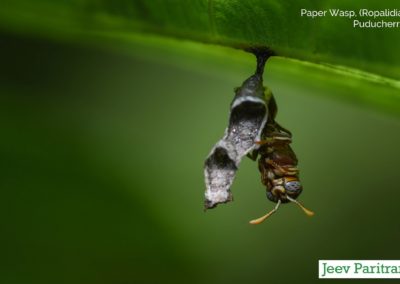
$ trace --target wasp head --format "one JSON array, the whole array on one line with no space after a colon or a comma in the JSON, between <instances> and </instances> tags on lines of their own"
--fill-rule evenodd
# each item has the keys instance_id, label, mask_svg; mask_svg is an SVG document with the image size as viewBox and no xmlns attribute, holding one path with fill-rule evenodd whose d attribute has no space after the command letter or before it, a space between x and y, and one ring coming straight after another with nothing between
<instances>
[{"instance_id":1,"label":"wasp head","mask_svg":"<svg viewBox=\"0 0 400 284\"><path fill-rule=\"evenodd\" d=\"M296 199L300 195L302 191L302 187L301 183L298 178L299 177L293 176L285 176L285 177L273 180L273 186L271 191L267 191L267 198L272 202L276 203L280 200L282 203L286 203L290 202L289 198Z\"/></svg>"}]
</instances>

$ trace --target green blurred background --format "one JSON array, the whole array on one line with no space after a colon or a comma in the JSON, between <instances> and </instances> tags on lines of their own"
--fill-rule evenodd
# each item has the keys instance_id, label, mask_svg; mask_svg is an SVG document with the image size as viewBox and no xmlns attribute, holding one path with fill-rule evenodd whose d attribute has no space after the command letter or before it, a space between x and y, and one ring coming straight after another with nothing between
<instances>
[{"instance_id":1,"label":"green blurred background","mask_svg":"<svg viewBox=\"0 0 400 284\"><path fill-rule=\"evenodd\" d=\"M0 57L0 170L1 174L0 219L0 284L36 283L318 283L318 259L400 259L399 189L400 123L398 114L384 112L350 99L355 97L398 96L399 89L355 79L305 64L281 58L272 58L267 65L264 81L274 92L279 108L278 121L295 135L293 147L298 156L304 190L300 200L317 214L309 219L294 205L285 205L270 219L260 226L250 226L247 221L263 214L274 206L266 199L256 163L246 159L242 163L233 187L235 201L203 213L203 161L226 127L233 90L254 71L255 62L252 56L241 51L189 42L137 35L128 39L129 45L114 48L2 31L0 37L1 50Z\"/></svg>"}]
</instances>

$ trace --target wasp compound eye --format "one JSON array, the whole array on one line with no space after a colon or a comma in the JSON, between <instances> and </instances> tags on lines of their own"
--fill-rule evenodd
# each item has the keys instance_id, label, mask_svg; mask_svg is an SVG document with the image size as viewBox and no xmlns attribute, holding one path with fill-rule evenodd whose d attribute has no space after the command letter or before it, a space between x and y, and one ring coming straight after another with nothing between
<instances>
[{"instance_id":1,"label":"wasp compound eye","mask_svg":"<svg viewBox=\"0 0 400 284\"><path fill-rule=\"evenodd\" d=\"M280 199L280 197L275 195L270 191L267 191L266 194L267 198L271 201L275 203L277 203Z\"/></svg>"},{"instance_id":2,"label":"wasp compound eye","mask_svg":"<svg viewBox=\"0 0 400 284\"><path fill-rule=\"evenodd\" d=\"M285 183L285 188L288 194L298 194L300 193L302 189L302 185L301 185L300 181L290 181Z\"/></svg>"}]
</instances>

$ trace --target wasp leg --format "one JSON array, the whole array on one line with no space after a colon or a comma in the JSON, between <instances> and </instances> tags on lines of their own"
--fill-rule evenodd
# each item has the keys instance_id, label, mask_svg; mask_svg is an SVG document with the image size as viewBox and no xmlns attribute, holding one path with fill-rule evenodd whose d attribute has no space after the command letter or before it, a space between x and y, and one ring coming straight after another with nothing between
<instances>
[{"instance_id":1,"label":"wasp leg","mask_svg":"<svg viewBox=\"0 0 400 284\"><path fill-rule=\"evenodd\" d=\"M279 165L275 162L272 160L268 159L267 162L268 164L272 165L275 169L279 170L282 174L287 175L297 175L299 173L299 169L296 167L283 167Z\"/></svg>"},{"instance_id":2,"label":"wasp leg","mask_svg":"<svg viewBox=\"0 0 400 284\"><path fill-rule=\"evenodd\" d=\"M270 138L266 138L266 139L258 141L255 141L255 144L259 145L263 145L268 144L268 146L271 142Z\"/></svg>"},{"instance_id":3,"label":"wasp leg","mask_svg":"<svg viewBox=\"0 0 400 284\"><path fill-rule=\"evenodd\" d=\"M284 136L275 136L271 137L268 137L264 139L259 141L255 141L255 144L260 145L265 145L272 146L276 143L278 143L284 141L288 141L290 144L291 142L292 141L290 137Z\"/></svg>"},{"instance_id":4,"label":"wasp leg","mask_svg":"<svg viewBox=\"0 0 400 284\"><path fill-rule=\"evenodd\" d=\"M291 136L292 134L290 131L283 127L275 121L275 123L274 121L275 125L279 130L288 134Z\"/></svg>"},{"instance_id":5,"label":"wasp leg","mask_svg":"<svg viewBox=\"0 0 400 284\"><path fill-rule=\"evenodd\" d=\"M258 156L258 150L253 150L252 152L247 154L247 157L254 161L256 161Z\"/></svg>"},{"instance_id":6,"label":"wasp leg","mask_svg":"<svg viewBox=\"0 0 400 284\"><path fill-rule=\"evenodd\" d=\"M261 180L262 184L266 186L268 188L270 187L269 183L270 179L270 175L273 175L273 173L269 170L261 166L260 167L260 162L259 165L259 170L261 174Z\"/></svg>"}]
</instances>

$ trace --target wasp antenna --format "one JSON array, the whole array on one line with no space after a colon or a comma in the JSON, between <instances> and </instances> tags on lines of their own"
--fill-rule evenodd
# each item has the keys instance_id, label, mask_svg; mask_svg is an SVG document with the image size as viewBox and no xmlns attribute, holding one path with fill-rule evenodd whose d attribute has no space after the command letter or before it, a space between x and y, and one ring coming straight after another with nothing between
<instances>
[{"instance_id":1,"label":"wasp antenna","mask_svg":"<svg viewBox=\"0 0 400 284\"><path fill-rule=\"evenodd\" d=\"M257 219L252 220L249 222L250 224L255 225L262 223L264 221L274 213L277 211L281 203L281 200L278 200L278 202L274 209L273 209L265 215Z\"/></svg>"},{"instance_id":2,"label":"wasp antenna","mask_svg":"<svg viewBox=\"0 0 400 284\"><path fill-rule=\"evenodd\" d=\"M310 217L314 215L315 213L312 211L306 208L298 201L286 195L286 198L290 201L296 204L304 211L306 215Z\"/></svg>"}]
</instances>

